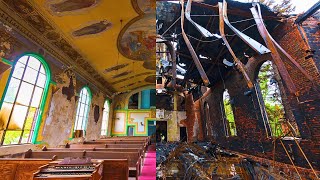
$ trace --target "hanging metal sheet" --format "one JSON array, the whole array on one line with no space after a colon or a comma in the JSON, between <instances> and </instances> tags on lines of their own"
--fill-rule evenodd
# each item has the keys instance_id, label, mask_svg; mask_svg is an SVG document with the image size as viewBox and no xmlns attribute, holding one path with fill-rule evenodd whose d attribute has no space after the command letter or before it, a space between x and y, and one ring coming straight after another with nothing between
<instances>
[{"instance_id":1,"label":"hanging metal sheet","mask_svg":"<svg viewBox=\"0 0 320 180\"><path fill-rule=\"evenodd\" d=\"M294 58L291 57L293 56L291 56L277 43L269 33L268 31L268 34L271 39L278 49L293 63L311 82L314 82L312 77L300 66L301 65L297 63ZM262 20L262 16L260 7L258 4L258 10L259 16Z\"/></svg>"},{"instance_id":2,"label":"hanging metal sheet","mask_svg":"<svg viewBox=\"0 0 320 180\"><path fill-rule=\"evenodd\" d=\"M274 43L263 22L260 10L259 4L255 5L258 7L259 13L256 9L256 7L254 7L250 8L251 11L256 23L260 34L264 40L268 48L270 49L272 58L278 69L281 76L288 88L289 92L298 96L298 91L289 74L278 52Z\"/></svg>"},{"instance_id":3,"label":"hanging metal sheet","mask_svg":"<svg viewBox=\"0 0 320 180\"><path fill-rule=\"evenodd\" d=\"M224 30L224 26L223 9L223 3L219 2L218 4L219 8L219 28L222 39L224 42L229 51L233 58L236 63L237 68L240 70L244 77L247 83L247 86L251 89L253 88L253 84L248 75L243 64L236 56L228 42L225 36Z\"/></svg>"},{"instance_id":4,"label":"hanging metal sheet","mask_svg":"<svg viewBox=\"0 0 320 180\"><path fill-rule=\"evenodd\" d=\"M260 43L243 33L237 29L233 26L231 24L228 19L227 14L227 4L225 0L223 2L223 14L224 22L230 27L232 31L234 31L236 35L240 37L244 42L250 46L250 47L261 55L266 53L270 53L270 50Z\"/></svg>"},{"instance_id":5,"label":"hanging metal sheet","mask_svg":"<svg viewBox=\"0 0 320 180\"><path fill-rule=\"evenodd\" d=\"M181 4L181 29L183 38L186 44L194 62L198 70L203 82L205 86L209 86L210 84L210 82L205 72L197 55L188 38L184 30L184 0L180 0Z\"/></svg>"}]
</instances>

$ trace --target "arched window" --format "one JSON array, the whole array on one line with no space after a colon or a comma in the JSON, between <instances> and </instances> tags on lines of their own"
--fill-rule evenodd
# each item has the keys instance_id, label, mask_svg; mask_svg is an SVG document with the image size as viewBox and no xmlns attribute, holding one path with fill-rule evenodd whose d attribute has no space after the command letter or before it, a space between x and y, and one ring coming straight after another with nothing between
<instances>
[{"instance_id":1,"label":"arched window","mask_svg":"<svg viewBox=\"0 0 320 180\"><path fill-rule=\"evenodd\" d=\"M34 54L26 54L19 58L15 63L12 70L9 83L7 85L5 93L0 104L1 108L0 113L0 129L1 145L18 144L35 142L39 126L40 119L41 119L50 80L50 70L46 63L41 57Z\"/></svg>"},{"instance_id":2,"label":"arched window","mask_svg":"<svg viewBox=\"0 0 320 180\"><path fill-rule=\"evenodd\" d=\"M102 120L101 135L107 135L108 124L109 114L110 109L109 106L109 102L107 101L105 101L104 106Z\"/></svg>"},{"instance_id":3,"label":"arched window","mask_svg":"<svg viewBox=\"0 0 320 180\"><path fill-rule=\"evenodd\" d=\"M271 128L272 136L281 136L283 133L280 121L285 118L285 113L280 92L280 89L277 81L275 77L275 70L271 61L267 61L262 64L262 65L259 71L258 76L258 81L264 104L262 104L264 107L267 115L267 119Z\"/></svg>"},{"instance_id":4,"label":"arched window","mask_svg":"<svg viewBox=\"0 0 320 180\"><path fill-rule=\"evenodd\" d=\"M131 109L148 109L155 108L156 104L156 90L154 89L145 89L147 90L143 90L131 95L128 101L128 108Z\"/></svg>"},{"instance_id":5,"label":"arched window","mask_svg":"<svg viewBox=\"0 0 320 180\"><path fill-rule=\"evenodd\" d=\"M230 96L227 89L223 92L223 101L225 118L228 126L228 130L230 130L226 133L227 135L228 136L237 136L236 126L234 117L233 110L230 100Z\"/></svg>"},{"instance_id":6,"label":"arched window","mask_svg":"<svg viewBox=\"0 0 320 180\"><path fill-rule=\"evenodd\" d=\"M87 124L90 107L91 97L91 93L89 88L87 87L85 87L81 89L78 103L76 117L74 129L75 131L78 130L86 130L86 126Z\"/></svg>"},{"instance_id":7,"label":"arched window","mask_svg":"<svg viewBox=\"0 0 320 180\"><path fill-rule=\"evenodd\" d=\"M210 108L208 103L206 101L204 104L204 119L203 117L204 121L203 127L204 129L204 133L205 137L209 136L209 128L208 123L210 120Z\"/></svg>"},{"instance_id":8,"label":"arched window","mask_svg":"<svg viewBox=\"0 0 320 180\"><path fill-rule=\"evenodd\" d=\"M129 98L129 102L128 107L130 109L138 109L139 105L139 92L134 94Z\"/></svg>"}]
</instances>

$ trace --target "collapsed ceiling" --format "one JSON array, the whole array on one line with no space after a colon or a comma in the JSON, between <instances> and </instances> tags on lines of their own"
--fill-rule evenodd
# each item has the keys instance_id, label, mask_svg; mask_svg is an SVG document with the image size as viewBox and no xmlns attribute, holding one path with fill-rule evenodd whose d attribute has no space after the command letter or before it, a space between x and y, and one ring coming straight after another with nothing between
<instances>
[{"instance_id":1,"label":"collapsed ceiling","mask_svg":"<svg viewBox=\"0 0 320 180\"><path fill-rule=\"evenodd\" d=\"M184 39L181 24L181 6L178 1L174 2L157 2L157 32L159 36L166 40L177 43L176 47L177 60L177 64L183 64L186 71L183 80L177 79L177 83L183 87L188 87L190 90L190 83L193 84L212 86L226 76L228 72L236 68L237 64L245 64L250 57L259 55L271 52L266 47L264 41L260 35L254 18L250 10L254 5L250 3L242 3L229 0L224 3L219 3L218 5L218 0L205 0L202 2L187 2L184 7L186 19L183 17L184 25L184 29L186 36ZM264 5L260 5L263 19L268 31L272 34L273 29L279 25L283 16L279 16ZM225 11L224 20L224 31L226 39L221 38L221 27L219 13L219 4L221 4L221 10ZM194 50L196 57L192 57L193 53L190 53L190 44ZM201 68L194 58L198 59L203 69L201 73ZM186 37L191 42L186 44ZM247 44L244 40L251 42ZM222 9L222 4L226 8ZM239 62L235 61L239 58ZM187 13L190 13L189 18ZM227 46L229 43L230 47Z\"/></svg>"}]
</instances>

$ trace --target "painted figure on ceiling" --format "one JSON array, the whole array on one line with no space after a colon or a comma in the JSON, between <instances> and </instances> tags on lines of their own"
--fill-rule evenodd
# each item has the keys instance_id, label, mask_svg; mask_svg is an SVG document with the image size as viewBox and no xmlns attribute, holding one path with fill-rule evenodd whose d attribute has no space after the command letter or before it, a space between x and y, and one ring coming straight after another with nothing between
<instances>
[{"instance_id":1,"label":"painted figure on ceiling","mask_svg":"<svg viewBox=\"0 0 320 180\"><path fill-rule=\"evenodd\" d=\"M71 11L73 11L90 7L97 3L97 0L67 0L53 4L50 4L49 7L53 12L57 13L61 13Z\"/></svg>"},{"instance_id":2,"label":"painted figure on ceiling","mask_svg":"<svg viewBox=\"0 0 320 180\"><path fill-rule=\"evenodd\" d=\"M105 20L104 20L97 23L92 24L75 31L71 34L76 37L87 35L95 34L100 33L107 30L112 27L112 25L109 21Z\"/></svg>"}]
</instances>

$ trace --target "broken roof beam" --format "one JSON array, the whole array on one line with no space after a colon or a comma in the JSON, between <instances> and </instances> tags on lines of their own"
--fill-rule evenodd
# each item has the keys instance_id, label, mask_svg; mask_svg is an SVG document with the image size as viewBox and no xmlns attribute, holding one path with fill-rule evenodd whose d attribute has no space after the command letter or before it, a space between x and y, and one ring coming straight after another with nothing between
<instances>
[{"instance_id":1,"label":"broken roof beam","mask_svg":"<svg viewBox=\"0 0 320 180\"><path fill-rule=\"evenodd\" d=\"M262 18L259 4L255 4L257 5L251 8L250 9L257 25L258 30L261 36L264 40L268 48L270 49L272 58L274 63L275 63L280 73L281 77L284 81L286 85L288 88L289 92L298 96L298 91L285 66L282 60L272 39L265 26ZM258 7L258 11L257 12L256 6Z\"/></svg>"},{"instance_id":2,"label":"broken roof beam","mask_svg":"<svg viewBox=\"0 0 320 180\"><path fill-rule=\"evenodd\" d=\"M298 17L295 21L296 24L300 24L316 12L320 9L320 1L319 1L315 4L303 14Z\"/></svg>"},{"instance_id":3,"label":"broken roof beam","mask_svg":"<svg viewBox=\"0 0 320 180\"><path fill-rule=\"evenodd\" d=\"M197 68L204 84L205 86L209 86L210 84L210 82L207 76L195 51L191 44L191 43L186 34L184 30L184 4L184 0L181 0L181 27L182 35L188 49Z\"/></svg>"},{"instance_id":4,"label":"broken roof beam","mask_svg":"<svg viewBox=\"0 0 320 180\"><path fill-rule=\"evenodd\" d=\"M247 17L251 18L252 16L250 12L238 9L228 9L228 14L233 15L239 16L240 14L243 17ZM205 3L197 2L193 2L191 3L197 6L213 10L214 11L218 14L219 10L218 5L213 5ZM264 19L267 20L272 20L281 21L282 17L280 17L275 15L273 16L265 16ZM181 1L179 0L156 0L160 2L177 1Z\"/></svg>"},{"instance_id":5,"label":"broken roof beam","mask_svg":"<svg viewBox=\"0 0 320 180\"><path fill-rule=\"evenodd\" d=\"M219 9L219 26L220 34L226 46L233 58L235 62L238 69L240 70L244 77L247 83L247 86L251 89L253 88L253 84L249 77L243 64L236 56L228 42L225 35L224 28L223 7L224 8L222 3L220 2L218 3Z\"/></svg>"},{"instance_id":6,"label":"broken roof beam","mask_svg":"<svg viewBox=\"0 0 320 180\"><path fill-rule=\"evenodd\" d=\"M176 57L176 50L175 50L173 45L170 41L166 40L163 41L163 42L168 48L170 56L172 63L172 82L171 80L173 88L176 89L176 82L177 72ZM163 37L162 39L164 39Z\"/></svg>"},{"instance_id":7,"label":"broken roof beam","mask_svg":"<svg viewBox=\"0 0 320 180\"><path fill-rule=\"evenodd\" d=\"M261 55L266 53L270 53L270 50L260 43L243 33L237 29L233 26L231 24L228 19L227 14L227 4L225 0L223 0L223 14L224 22L229 26L231 30L247 44L254 50Z\"/></svg>"}]
</instances>

